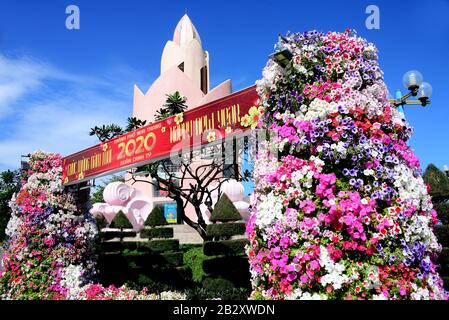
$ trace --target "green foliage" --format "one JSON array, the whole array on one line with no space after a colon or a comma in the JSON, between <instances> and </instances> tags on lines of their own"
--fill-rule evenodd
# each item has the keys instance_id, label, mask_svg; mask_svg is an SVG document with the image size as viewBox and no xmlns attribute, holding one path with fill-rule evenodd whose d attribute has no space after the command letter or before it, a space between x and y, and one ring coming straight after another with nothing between
<instances>
[{"instance_id":1,"label":"green foliage","mask_svg":"<svg viewBox=\"0 0 449 320\"><path fill-rule=\"evenodd\" d=\"M104 203L103 192L105 188L109 183L116 182L124 182L124 178L122 176L114 175L113 176L106 180L100 185L102 186L97 186L91 196L91 201L93 204L96 203Z\"/></svg>"},{"instance_id":2,"label":"green foliage","mask_svg":"<svg viewBox=\"0 0 449 320\"><path fill-rule=\"evenodd\" d=\"M172 228L168 227L169 228L157 228L145 229L141 230L140 234L141 238L147 238L151 239L160 238L172 238L174 233Z\"/></svg>"},{"instance_id":3,"label":"green foliage","mask_svg":"<svg viewBox=\"0 0 449 320\"><path fill-rule=\"evenodd\" d=\"M98 230L100 230L106 227L107 226L107 222L105 218L102 216L97 216L96 218L95 216L95 220L97 225Z\"/></svg>"},{"instance_id":4,"label":"green foliage","mask_svg":"<svg viewBox=\"0 0 449 320\"><path fill-rule=\"evenodd\" d=\"M91 128L89 135L92 136L96 135L100 142L106 142L110 140L127 132L133 131L147 124L146 120L140 120L135 117L129 117L127 120L127 126L125 130L118 125L114 124L105 125L99 126L101 127L96 126L93 128Z\"/></svg>"},{"instance_id":5,"label":"green foliage","mask_svg":"<svg viewBox=\"0 0 449 320\"><path fill-rule=\"evenodd\" d=\"M440 274L443 276L449 276L449 249L448 247L444 247L446 248L443 248L439 256L439 260L438 261L441 267Z\"/></svg>"},{"instance_id":6,"label":"green foliage","mask_svg":"<svg viewBox=\"0 0 449 320\"><path fill-rule=\"evenodd\" d=\"M215 224L211 224L207 225L206 230L207 235L211 237L230 236L238 235L242 235L245 233L246 229L245 223L241 222L243 223L229 223Z\"/></svg>"},{"instance_id":7,"label":"green foliage","mask_svg":"<svg viewBox=\"0 0 449 320\"><path fill-rule=\"evenodd\" d=\"M95 126L93 129L92 127L89 133L90 136L97 136L98 139L102 142L106 142L112 139L125 133L125 131L119 126L115 124L111 124L107 125L102 125L101 127Z\"/></svg>"},{"instance_id":8,"label":"green foliage","mask_svg":"<svg viewBox=\"0 0 449 320\"><path fill-rule=\"evenodd\" d=\"M129 267L133 267L152 268L156 266L163 267L167 267L169 266L174 267L178 267L183 265L183 252L169 252L157 254L154 254L150 252L143 252L136 250L124 250L123 255L126 260Z\"/></svg>"},{"instance_id":9,"label":"green foliage","mask_svg":"<svg viewBox=\"0 0 449 320\"><path fill-rule=\"evenodd\" d=\"M236 255L245 253L245 247L248 243L248 239L237 239L235 240L209 241L204 243L204 253L206 256L225 255Z\"/></svg>"},{"instance_id":10,"label":"green foliage","mask_svg":"<svg viewBox=\"0 0 449 320\"><path fill-rule=\"evenodd\" d=\"M183 96L182 97L178 91L177 91L173 94L166 94L167 98L165 103L162 108L159 109L156 114L155 117L156 120L162 120L169 117L183 112L187 109L187 105L186 104L187 98Z\"/></svg>"},{"instance_id":11,"label":"green foliage","mask_svg":"<svg viewBox=\"0 0 449 320\"><path fill-rule=\"evenodd\" d=\"M219 277L218 278L214 277L205 277L202 283L203 288L208 291L213 293L218 294L223 291L229 291L235 288L232 282L226 279Z\"/></svg>"},{"instance_id":12,"label":"green foliage","mask_svg":"<svg viewBox=\"0 0 449 320\"><path fill-rule=\"evenodd\" d=\"M440 244L444 247L448 247L449 245L449 225L436 225L434 228L435 234Z\"/></svg>"},{"instance_id":13,"label":"green foliage","mask_svg":"<svg viewBox=\"0 0 449 320\"><path fill-rule=\"evenodd\" d=\"M218 256L213 258L203 261L203 269L205 273L212 274L218 274L224 276L228 276L238 274L238 273L243 274L245 273L245 270L249 272L249 267L248 260L246 256Z\"/></svg>"},{"instance_id":14,"label":"green foliage","mask_svg":"<svg viewBox=\"0 0 449 320\"><path fill-rule=\"evenodd\" d=\"M153 209L147 218L144 224L145 226L149 226L153 227L156 226L160 226L167 225L168 224L164 215L159 207L154 207Z\"/></svg>"},{"instance_id":15,"label":"green foliage","mask_svg":"<svg viewBox=\"0 0 449 320\"><path fill-rule=\"evenodd\" d=\"M423 175L423 178L426 183L429 184L430 188L429 194L431 195L434 202L439 202L444 201L449 199L449 179L443 171L439 170L434 164L430 164L426 169Z\"/></svg>"},{"instance_id":16,"label":"green foliage","mask_svg":"<svg viewBox=\"0 0 449 320\"><path fill-rule=\"evenodd\" d=\"M214 222L218 221L225 222L236 221L243 220L239 212L225 193L223 193L216 204L211 215L210 221Z\"/></svg>"},{"instance_id":17,"label":"green foliage","mask_svg":"<svg viewBox=\"0 0 449 320\"><path fill-rule=\"evenodd\" d=\"M145 120L141 120L135 117L130 117L128 118L127 119L127 123L126 132L130 132L140 128L146 125L147 121Z\"/></svg>"},{"instance_id":18,"label":"green foliage","mask_svg":"<svg viewBox=\"0 0 449 320\"><path fill-rule=\"evenodd\" d=\"M184 264L189 267L192 271L192 279L197 282L201 282L203 278L206 274L203 270L203 261L213 258L214 257L208 257L204 255L202 246L195 246L186 251L184 255Z\"/></svg>"},{"instance_id":19,"label":"green foliage","mask_svg":"<svg viewBox=\"0 0 449 320\"><path fill-rule=\"evenodd\" d=\"M149 250L149 251L157 253L173 251L178 251L179 249L179 240L175 239L166 239L162 240L151 240L147 242L142 242L138 244L138 250Z\"/></svg>"},{"instance_id":20,"label":"green foliage","mask_svg":"<svg viewBox=\"0 0 449 320\"><path fill-rule=\"evenodd\" d=\"M125 229L129 229L133 228L131 223L129 221L125 214L121 211L119 211L111 223L110 227L113 228Z\"/></svg>"},{"instance_id":21,"label":"green foliage","mask_svg":"<svg viewBox=\"0 0 449 320\"><path fill-rule=\"evenodd\" d=\"M435 204L434 208L437 212L438 219L443 223L441 224L449 224L449 203L447 202L445 203L439 203Z\"/></svg>"},{"instance_id":22,"label":"green foliage","mask_svg":"<svg viewBox=\"0 0 449 320\"><path fill-rule=\"evenodd\" d=\"M6 237L5 230L11 215L11 210L9 206L9 202L14 194L20 190L20 172L8 170L0 173L0 244Z\"/></svg>"}]
</instances>

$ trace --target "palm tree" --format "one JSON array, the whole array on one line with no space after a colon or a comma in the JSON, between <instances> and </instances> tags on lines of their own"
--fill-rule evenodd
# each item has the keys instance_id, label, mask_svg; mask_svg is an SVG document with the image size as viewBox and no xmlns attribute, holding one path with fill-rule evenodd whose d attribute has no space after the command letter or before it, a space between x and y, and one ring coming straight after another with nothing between
<instances>
[{"instance_id":1,"label":"palm tree","mask_svg":"<svg viewBox=\"0 0 449 320\"><path fill-rule=\"evenodd\" d=\"M91 128L91 130L89 134L91 136L96 135L98 139L102 142L105 142L111 139L123 134L124 133L123 129L119 126L115 124L111 124L109 125L103 125L100 127L96 126L93 128Z\"/></svg>"},{"instance_id":2,"label":"palm tree","mask_svg":"<svg viewBox=\"0 0 449 320\"><path fill-rule=\"evenodd\" d=\"M185 96L181 96L178 90L175 93L170 95L170 94L166 95L167 97L166 103L164 105L169 111L172 115L173 115L184 112L187 108L187 107L186 103L187 99Z\"/></svg>"},{"instance_id":3,"label":"palm tree","mask_svg":"<svg viewBox=\"0 0 449 320\"><path fill-rule=\"evenodd\" d=\"M127 119L127 123L126 132L130 132L135 130L146 125L147 121L145 120L141 120L135 117L128 117Z\"/></svg>"}]
</instances>

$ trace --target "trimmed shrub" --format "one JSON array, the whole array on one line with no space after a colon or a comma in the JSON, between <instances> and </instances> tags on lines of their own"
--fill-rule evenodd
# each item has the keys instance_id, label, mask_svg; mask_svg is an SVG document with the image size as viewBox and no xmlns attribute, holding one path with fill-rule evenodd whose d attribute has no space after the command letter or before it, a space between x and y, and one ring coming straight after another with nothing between
<instances>
[{"instance_id":1,"label":"trimmed shrub","mask_svg":"<svg viewBox=\"0 0 449 320\"><path fill-rule=\"evenodd\" d=\"M225 193L223 193L216 204L211 214L210 221L214 222L218 221L223 222L230 222L242 220L242 218L239 212Z\"/></svg>"},{"instance_id":2,"label":"trimmed shrub","mask_svg":"<svg viewBox=\"0 0 449 320\"><path fill-rule=\"evenodd\" d=\"M203 261L211 258L204 255L202 246L196 246L198 247L193 247L186 251L184 255L184 264L189 267L192 271L192 277L193 281L200 282L206 274L203 270Z\"/></svg>"},{"instance_id":3,"label":"trimmed shrub","mask_svg":"<svg viewBox=\"0 0 449 320\"><path fill-rule=\"evenodd\" d=\"M174 234L174 232L172 228L168 227L164 228L157 228L145 229L141 230L140 234L141 238L147 238L151 239L158 238L172 238Z\"/></svg>"},{"instance_id":4,"label":"trimmed shrub","mask_svg":"<svg viewBox=\"0 0 449 320\"><path fill-rule=\"evenodd\" d=\"M151 240L147 242L139 242L137 248L137 249L142 251L149 250L149 251L159 253L173 251L178 251L179 249L179 240L175 239L166 239L164 240Z\"/></svg>"},{"instance_id":5,"label":"trimmed shrub","mask_svg":"<svg viewBox=\"0 0 449 320\"><path fill-rule=\"evenodd\" d=\"M447 290L449 290L449 277L442 277L444 282L444 288Z\"/></svg>"},{"instance_id":6,"label":"trimmed shrub","mask_svg":"<svg viewBox=\"0 0 449 320\"><path fill-rule=\"evenodd\" d=\"M443 247L448 247L449 245L449 225L436 225L434 228L435 234L439 241Z\"/></svg>"},{"instance_id":7,"label":"trimmed shrub","mask_svg":"<svg viewBox=\"0 0 449 320\"><path fill-rule=\"evenodd\" d=\"M447 247L446 247L442 249L442 251L439 256L439 263L441 267L441 272L440 270L441 275L445 276L449 276L449 248Z\"/></svg>"},{"instance_id":8,"label":"trimmed shrub","mask_svg":"<svg viewBox=\"0 0 449 320\"><path fill-rule=\"evenodd\" d=\"M441 224L449 224L449 203L447 202L445 203L439 203L434 205L434 207L437 212L438 219L443 223Z\"/></svg>"},{"instance_id":9,"label":"trimmed shrub","mask_svg":"<svg viewBox=\"0 0 449 320\"><path fill-rule=\"evenodd\" d=\"M124 253L124 259L126 260L129 267L136 267L151 268L154 266L163 267L167 267L169 266L174 267L183 266L183 252L172 252L157 254L146 253L137 251L132 251L130 252Z\"/></svg>"},{"instance_id":10,"label":"trimmed shrub","mask_svg":"<svg viewBox=\"0 0 449 320\"><path fill-rule=\"evenodd\" d=\"M208 291L214 293L219 293L225 291L229 291L235 288L233 283L230 281L226 279L219 277L218 278L214 277L205 277L202 283L203 288Z\"/></svg>"},{"instance_id":11,"label":"trimmed shrub","mask_svg":"<svg viewBox=\"0 0 449 320\"><path fill-rule=\"evenodd\" d=\"M247 239L238 239L236 240L210 241L204 242L204 253L206 256L223 255L236 255L245 253L245 246L249 243Z\"/></svg>"},{"instance_id":12,"label":"trimmed shrub","mask_svg":"<svg viewBox=\"0 0 449 320\"><path fill-rule=\"evenodd\" d=\"M160 226L167 225L168 224L165 217L163 213L159 207L155 207L151 212L147 218L144 224L145 226L149 226L153 227L156 226Z\"/></svg>"},{"instance_id":13,"label":"trimmed shrub","mask_svg":"<svg viewBox=\"0 0 449 320\"><path fill-rule=\"evenodd\" d=\"M117 215L116 215L114 219L111 223L110 228L127 229L132 229L133 227L131 223L130 223L128 219L122 211L119 211Z\"/></svg>"},{"instance_id":14,"label":"trimmed shrub","mask_svg":"<svg viewBox=\"0 0 449 320\"><path fill-rule=\"evenodd\" d=\"M207 225L206 230L207 235L212 237L223 236L227 236L242 235L244 234L246 230L245 223L241 222L243 223L231 223L213 224Z\"/></svg>"},{"instance_id":15,"label":"trimmed shrub","mask_svg":"<svg viewBox=\"0 0 449 320\"><path fill-rule=\"evenodd\" d=\"M238 272L240 273L250 269L249 268L248 259L245 257L240 257L217 257L203 261L203 271L209 274L214 274L227 275Z\"/></svg>"},{"instance_id":16,"label":"trimmed shrub","mask_svg":"<svg viewBox=\"0 0 449 320\"><path fill-rule=\"evenodd\" d=\"M115 238L119 238L121 239L127 237L134 237L138 234L134 231L125 231L112 230L108 231L103 231L101 232L101 236L103 240L110 240Z\"/></svg>"},{"instance_id":17,"label":"trimmed shrub","mask_svg":"<svg viewBox=\"0 0 449 320\"><path fill-rule=\"evenodd\" d=\"M100 216L95 217L95 219L98 230L100 230L106 227L107 226L107 222L105 218L102 215Z\"/></svg>"},{"instance_id":18,"label":"trimmed shrub","mask_svg":"<svg viewBox=\"0 0 449 320\"><path fill-rule=\"evenodd\" d=\"M433 164L429 164L424 173L423 178L426 183L430 185L429 195L431 195L434 201L439 202L445 198L449 198L449 179L444 172L440 170Z\"/></svg>"}]
</instances>

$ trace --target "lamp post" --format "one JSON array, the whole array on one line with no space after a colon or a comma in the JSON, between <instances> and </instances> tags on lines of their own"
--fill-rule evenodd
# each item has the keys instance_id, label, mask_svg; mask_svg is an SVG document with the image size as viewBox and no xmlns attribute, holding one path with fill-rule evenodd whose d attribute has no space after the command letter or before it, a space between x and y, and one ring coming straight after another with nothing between
<instances>
[{"instance_id":1,"label":"lamp post","mask_svg":"<svg viewBox=\"0 0 449 320\"><path fill-rule=\"evenodd\" d=\"M404 86L409 92L402 96L399 90L396 94L396 99L391 99L390 103L400 111L403 112L403 105L420 105L424 107L430 103L429 99L432 94L432 88L430 84L426 82L423 82L423 77L420 71L412 70L405 73L402 80ZM416 99L408 99L412 97L416 97Z\"/></svg>"}]
</instances>

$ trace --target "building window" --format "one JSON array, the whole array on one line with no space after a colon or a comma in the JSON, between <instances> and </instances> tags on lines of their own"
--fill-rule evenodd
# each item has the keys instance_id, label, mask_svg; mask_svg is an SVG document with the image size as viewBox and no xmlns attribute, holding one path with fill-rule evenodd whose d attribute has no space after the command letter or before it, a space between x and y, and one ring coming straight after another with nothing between
<instances>
[{"instance_id":1,"label":"building window","mask_svg":"<svg viewBox=\"0 0 449 320\"><path fill-rule=\"evenodd\" d=\"M208 74L207 66L203 66L205 67L201 68L201 75L200 73L201 81L201 89L204 94L207 94L208 92L208 85L207 72Z\"/></svg>"}]
</instances>

